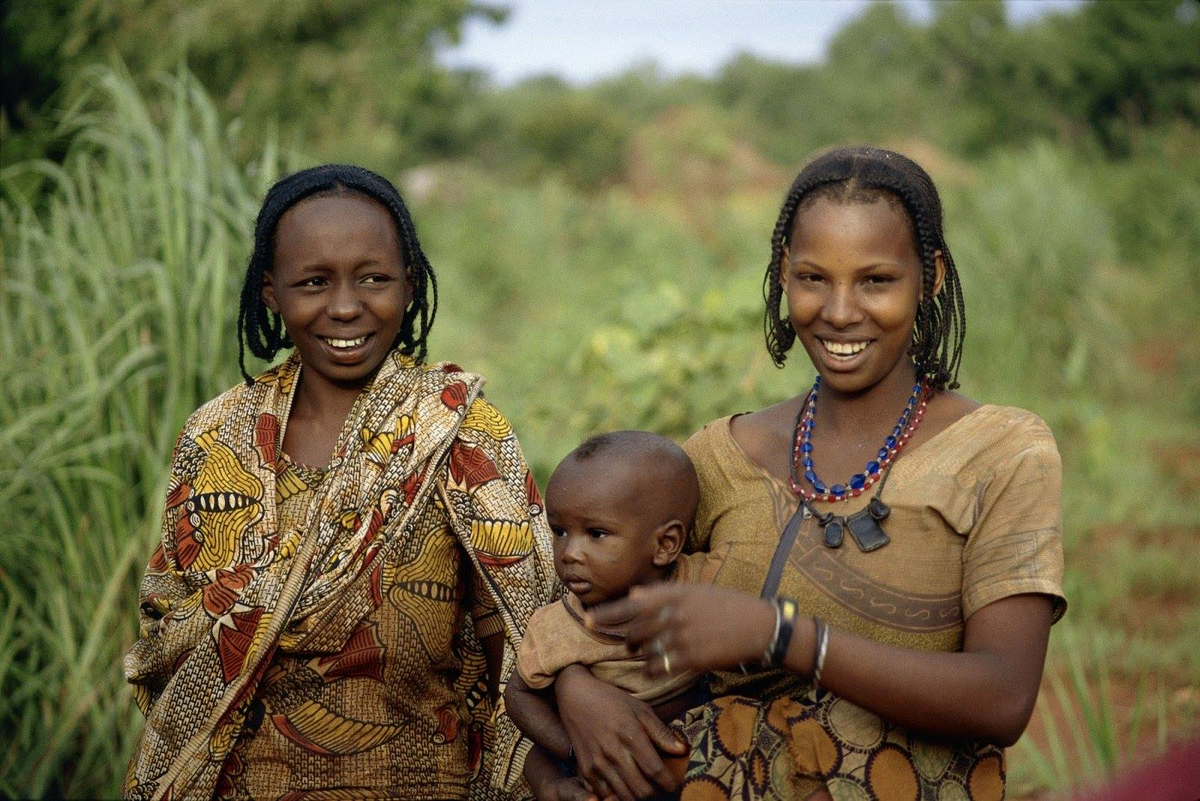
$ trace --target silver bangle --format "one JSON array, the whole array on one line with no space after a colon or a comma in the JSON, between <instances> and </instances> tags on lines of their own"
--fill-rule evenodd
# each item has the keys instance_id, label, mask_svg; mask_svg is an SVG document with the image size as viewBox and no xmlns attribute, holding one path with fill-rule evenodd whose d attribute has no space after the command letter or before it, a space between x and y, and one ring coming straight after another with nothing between
<instances>
[{"instance_id":1,"label":"silver bangle","mask_svg":"<svg viewBox=\"0 0 1200 801\"><path fill-rule=\"evenodd\" d=\"M812 676L813 689L818 688L826 657L829 639L829 630L827 624L819 618L814 616L816 646Z\"/></svg>"},{"instance_id":2,"label":"silver bangle","mask_svg":"<svg viewBox=\"0 0 1200 801\"><path fill-rule=\"evenodd\" d=\"M763 653L761 660L761 667L766 668L771 666L772 656L779 641L783 619L783 611L781 606L777 603L773 604L775 611L775 622L773 634Z\"/></svg>"}]
</instances>

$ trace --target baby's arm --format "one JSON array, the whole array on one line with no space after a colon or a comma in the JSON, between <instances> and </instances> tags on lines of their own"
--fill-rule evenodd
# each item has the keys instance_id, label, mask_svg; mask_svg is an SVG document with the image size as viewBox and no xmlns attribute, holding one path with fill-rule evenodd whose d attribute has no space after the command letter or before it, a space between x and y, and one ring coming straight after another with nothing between
<instances>
[{"instance_id":1,"label":"baby's arm","mask_svg":"<svg viewBox=\"0 0 1200 801\"><path fill-rule=\"evenodd\" d=\"M549 690L539 691L529 688L517 672L513 671L509 679L505 693L505 707L509 716L521 731L536 744L558 759L564 761L568 760L571 750L570 740L555 707L548 697Z\"/></svg>"}]
</instances>

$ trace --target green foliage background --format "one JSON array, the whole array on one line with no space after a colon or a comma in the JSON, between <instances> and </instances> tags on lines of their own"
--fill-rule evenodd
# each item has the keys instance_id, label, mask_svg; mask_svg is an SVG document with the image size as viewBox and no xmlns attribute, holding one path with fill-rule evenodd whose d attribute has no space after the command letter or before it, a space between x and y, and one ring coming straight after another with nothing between
<instances>
[{"instance_id":1,"label":"green foliage background","mask_svg":"<svg viewBox=\"0 0 1200 801\"><path fill-rule=\"evenodd\" d=\"M1200 542L1200 268L1200 9L1195 1L1096 3L1014 27L998 2L941 3L929 24L910 21L896 6L875 4L836 35L822 64L798 67L739 57L712 78L666 78L650 66L583 88L545 77L500 90L480 75L442 70L431 55L473 15L502 20L503 10L455 0L249 3L53 0L4 6L4 92L0 134L0 520L0 796L115 796L140 721L118 666L135 633L136 582L156 534L170 446L187 413L236 381L236 299L258 202L274 177L296 167L334 158L361 162L394 178L406 194L443 291L431 352L489 376L489 394L513 420L540 479L580 438L599 430L636 426L683 438L714 417L771 403L798 391L812 379L806 363L775 371L761 345L761 280L777 205L793 173L814 150L844 141L874 141L906 151L930 170L945 196L948 238L963 277L969 317L963 388L984 401L1022 405L1043 415L1057 435L1066 467L1067 618L1054 631L1045 691L1028 734L1011 754L1010 791L1016 798L1097 778L1181 735L1200 714L1200 570L1189 556Z\"/></svg>"}]
</instances>

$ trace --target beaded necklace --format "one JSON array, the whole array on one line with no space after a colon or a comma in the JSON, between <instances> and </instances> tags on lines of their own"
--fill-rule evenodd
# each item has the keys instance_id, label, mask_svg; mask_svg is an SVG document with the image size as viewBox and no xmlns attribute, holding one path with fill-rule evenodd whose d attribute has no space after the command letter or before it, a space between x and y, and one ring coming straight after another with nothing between
<instances>
[{"instance_id":1,"label":"beaded necklace","mask_svg":"<svg viewBox=\"0 0 1200 801\"><path fill-rule=\"evenodd\" d=\"M824 544L834 549L841 546L845 529L850 531L862 551L870 551L884 546L891 540L879 524L890 514L890 508L879 498L893 463L913 436L925 413L930 393L928 386L921 381L916 384L891 434L887 436L875 459L868 462L862 472L854 474L845 484L837 483L828 488L815 472L811 438L821 377L818 375L798 415L794 435L789 481L790 487L801 499L802 504L818 520L824 531ZM877 482L881 484L867 507L847 517L817 511L811 503L845 501L859 496ZM802 486L799 469L803 467L803 477L813 489Z\"/></svg>"}]
</instances>

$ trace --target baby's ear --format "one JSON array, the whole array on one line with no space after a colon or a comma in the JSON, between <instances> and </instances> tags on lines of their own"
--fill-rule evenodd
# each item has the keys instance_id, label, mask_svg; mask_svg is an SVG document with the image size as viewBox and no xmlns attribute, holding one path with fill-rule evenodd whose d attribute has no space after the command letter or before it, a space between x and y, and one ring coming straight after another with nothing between
<instances>
[{"instance_id":1,"label":"baby's ear","mask_svg":"<svg viewBox=\"0 0 1200 801\"><path fill-rule=\"evenodd\" d=\"M672 519L656 529L654 533L656 544L653 560L654 567L664 568L675 562L679 555L686 539L687 528L680 520Z\"/></svg>"}]
</instances>

